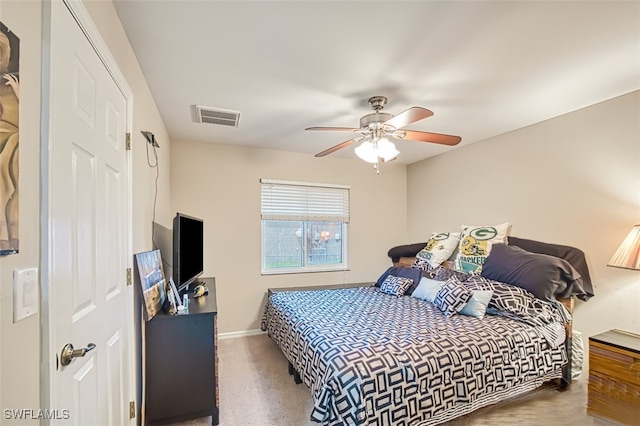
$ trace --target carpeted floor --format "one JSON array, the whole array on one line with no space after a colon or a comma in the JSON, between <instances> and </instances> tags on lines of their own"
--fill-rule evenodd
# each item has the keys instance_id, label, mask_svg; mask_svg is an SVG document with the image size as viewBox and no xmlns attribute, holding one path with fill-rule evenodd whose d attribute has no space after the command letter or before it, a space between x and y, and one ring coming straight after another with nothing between
<instances>
[{"instance_id":1,"label":"carpeted floor","mask_svg":"<svg viewBox=\"0 0 640 426\"><path fill-rule=\"evenodd\" d=\"M265 335L219 340L220 409L220 426L305 426L318 425L308 421L312 406L312 400L308 389L304 384L296 385L287 370L287 362L277 346ZM560 393L553 385L545 386L535 391L506 402L483 408L448 423L457 426L484 426L507 425L530 426L546 425L581 426L590 425L607 426L612 424L586 415L586 375L584 371L579 380L574 382L569 390ZM176 424L172 426L211 426L211 417Z\"/></svg>"}]
</instances>

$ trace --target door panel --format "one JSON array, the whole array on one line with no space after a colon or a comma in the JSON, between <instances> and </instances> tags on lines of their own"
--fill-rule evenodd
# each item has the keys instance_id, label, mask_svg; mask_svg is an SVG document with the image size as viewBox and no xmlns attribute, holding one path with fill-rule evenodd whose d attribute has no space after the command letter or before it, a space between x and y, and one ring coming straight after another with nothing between
<instances>
[{"instance_id":1,"label":"door panel","mask_svg":"<svg viewBox=\"0 0 640 426\"><path fill-rule=\"evenodd\" d=\"M98 387L98 372L95 363L95 358L91 358L74 373L73 378L73 408L70 415L76 425L99 425L99 396L97 391Z\"/></svg>"},{"instance_id":2,"label":"door panel","mask_svg":"<svg viewBox=\"0 0 640 426\"><path fill-rule=\"evenodd\" d=\"M126 390L124 384L124 377L120 374L111 374L107 389L108 401L108 424L117 424L119 417L128 410L124 405L120 395ZM123 372L122 365L125 361L123 346L123 341L121 337L121 333L119 329L107 342L107 370L115 372Z\"/></svg>"},{"instance_id":3,"label":"door panel","mask_svg":"<svg viewBox=\"0 0 640 426\"><path fill-rule=\"evenodd\" d=\"M71 177L71 194L72 208L71 227L72 245L68 248L71 250L72 272L70 283L74 297L74 313L72 322L78 322L97 308L95 281L95 253L93 249L95 242L95 180L96 161L93 155L73 143L70 151Z\"/></svg>"},{"instance_id":4,"label":"door panel","mask_svg":"<svg viewBox=\"0 0 640 426\"><path fill-rule=\"evenodd\" d=\"M121 240L119 231L122 226L122 221L120 217L120 213L123 208L122 196L120 189L122 185L122 181L120 173L116 170L107 166L104 173L104 190L103 197L105 218L104 221L105 232L113 237L105 241L106 245L103 259L105 267L105 271L106 295L107 299L118 296L123 291L122 284L122 274L120 273L124 268L120 261L121 256L117 255L125 249Z\"/></svg>"}]
</instances>

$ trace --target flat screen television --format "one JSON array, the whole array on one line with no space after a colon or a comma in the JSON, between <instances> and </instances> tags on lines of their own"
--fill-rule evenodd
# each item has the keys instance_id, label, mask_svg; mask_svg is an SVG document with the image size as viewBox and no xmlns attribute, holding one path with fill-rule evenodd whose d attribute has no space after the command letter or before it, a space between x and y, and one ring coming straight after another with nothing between
<instances>
[{"instance_id":1,"label":"flat screen television","mask_svg":"<svg viewBox=\"0 0 640 426\"><path fill-rule=\"evenodd\" d=\"M203 254L203 241L204 225L203 220L180 213L177 213L173 221L173 278L179 292L181 292L197 279L203 272L204 267Z\"/></svg>"}]
</instances>

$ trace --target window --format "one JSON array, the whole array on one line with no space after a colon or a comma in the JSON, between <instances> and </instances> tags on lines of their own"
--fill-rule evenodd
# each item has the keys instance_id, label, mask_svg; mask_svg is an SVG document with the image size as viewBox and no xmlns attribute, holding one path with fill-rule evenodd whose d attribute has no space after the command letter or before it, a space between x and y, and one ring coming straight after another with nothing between
<instances>
[{"instance_id":1,"label":"window","mask_svg":"<svg viewBox=\"0 0 640 426\"><path fill-rule=\"evenodd\" d=\"M349 219L349 187L344 186L270 180L262 179L261 184L262 259L262 273L267 274L343 270L347 268L347 230Z\"/></svg>"}]
</instances>

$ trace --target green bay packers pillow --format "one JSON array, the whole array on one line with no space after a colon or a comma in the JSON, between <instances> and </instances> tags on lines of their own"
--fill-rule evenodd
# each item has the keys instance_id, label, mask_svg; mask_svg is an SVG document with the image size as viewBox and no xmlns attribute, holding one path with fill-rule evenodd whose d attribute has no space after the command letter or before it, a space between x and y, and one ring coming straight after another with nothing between
<instances>
[{"instance_id":1,"label":"green bay packers pillow","mask_svg":"<svg viewBox=\"0 0 640 426\"><path fill-rule=\"evenodd\" d=\"M500 243L505 243L510 227L510 223L502 223L504 224L489 226L475 226L463 225L461 228L460 239L458 247L458 252L454 260L454 270L468 274L474 272L479 274L493 244Z\"/></svg>"},{"instance_id":2,"label":"green bay packers pillow","mask_svg":"<svg viewBox=\"0 0 640 426\"><path fill-rule=\"evenodd\" d=\"M460 239L460 233L446 233L434 232L430 237L425 247L421 251L416 254L416 261L425 261L434 268L440 265L452 255L459 243Z\"/></svg>"}]
</instances>

